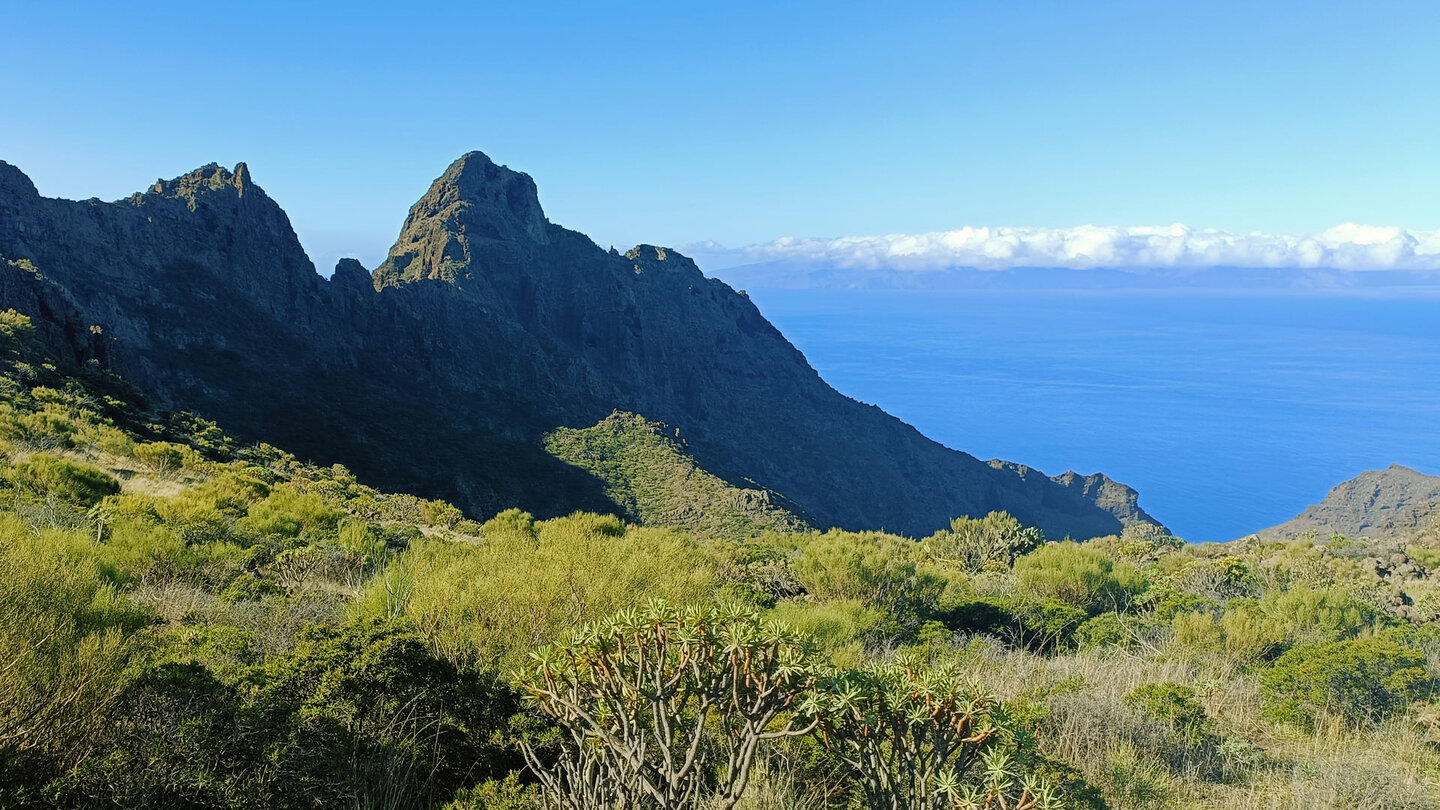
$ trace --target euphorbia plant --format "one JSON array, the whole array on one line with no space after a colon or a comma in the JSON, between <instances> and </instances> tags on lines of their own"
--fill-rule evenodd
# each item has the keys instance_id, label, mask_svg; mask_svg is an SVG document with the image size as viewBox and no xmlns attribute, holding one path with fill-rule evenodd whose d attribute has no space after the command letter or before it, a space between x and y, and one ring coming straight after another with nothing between
<instances>
[{"instance_id":1,"label":"euphorbia plant","mask_svg":"<svg viewBox=\"0 0 1440 810\"><path fill-rule=\"evenodd\" d=\"M654 600L641 609L626 610L535 654L519 679L541 710L556 721L562 736L558 760L547 764L527 745L524 749L528 764L541 781L548 804L569 810L654 806L666 810L704 806L727 810L739 800L760 745L766 740L809 733L817 721L795 711L798 698L811 692L817 673L807 639L742 607L680 609Z\"/></svg>"},{"instance_id":2,"label":"euphorbia plant","mask_svg":"<svg viewBox=\"0 0 1440 810\"><path fill-rule=\"evenodd\" d=\"M1005 710L986 690L951 666L934 667L923 664L917 655L903 654L893 659L836 675L807 703L806 710L816 715L822 742L851 767L871 810L949 810L983 808L998 810L1052 810L1061 804L1042 783L1017 776L1005 744L1009 740L1011 719Z\"/></svg>"}]
</instances>

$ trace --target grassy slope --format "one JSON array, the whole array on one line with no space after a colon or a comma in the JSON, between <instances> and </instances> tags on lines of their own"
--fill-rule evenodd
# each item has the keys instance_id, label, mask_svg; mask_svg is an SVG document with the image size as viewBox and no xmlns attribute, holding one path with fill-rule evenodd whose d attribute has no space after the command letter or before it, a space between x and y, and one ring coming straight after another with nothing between
<instances>
[{"instance_id":1,"label":"grassy slope","mask_svg":"<svg viewBox=\"0 0 1440 810\"><path fill-rule=\"evenodd\" d=\"M0 603L14 610L14 586L30 575L54 593L90 577L91 592L72 649L47 649L30 624L12 622L0 635L4 660L83 663L93 672L114 664L115 681L86 680L88 725L52 706L43 744L18 748L0 710L0 805L55 806L18 781L57 767L64 798L130 789L130 806L166 806L155 779L193 790L188 806L283 806L268 790L333 807L332 786L304 780L307 751L335 745L334 726L312 724L338 697L303 704L248 770L229 743L192 741L196 728L221 727L210 702L239 701L240 730L263 737L245 718L264 711L313 642L303 640L306 625L344 628L363 618L402 617L431 655L391 683L376 669L344 683L391 690L442 664L475 673L521 661L528 647L652 595L681 600L748 599L811 633L840 660L864 660L906 646L961 663L1014 707L1029 747L1052 778L1071 783L1075 806L1130 808L1431 808L1440 794L1440 711L1430 692L1373 721L1351 722L1322 710L1309 726L1277 718L1263 682L1283 651L1350 639L1386 639L1423 658L1430 678L1440 678L1440 526L1382 544L1344 537L1186 547L1142 533L1075 546L1051 545L1016 561L992 559L975 571L953 567L960 529L916 543L889 535L799 532L796 517L698 470L659 426L619 413L594 428L556 433L551 451L601 477L637 519L690 529L642 528L593 514L540 522L514 512L479 526L445 504L367 488L341 467L317 468L267 446L239 447L215 426L183 415L149 412L121 381L98 369L62 368L47 356L21 318L0 315L0 569ZM812 749L791 747L765 763L743 807L817 807L815 793L844 794ZM170 727L163 701L125 709L138 684L179 662L218 684ZM0 668L0 708L26 706L75 682L26 665ZM1196 717L1133 697L1147 685L1188 691L1201 711ZM472 741L483 727L500 743L476 762L514 762L509 735L469 719ZM480 766L454 783L468 785L494 773ZM150 746L131 752L107 727ZM45 585L58 565L69 579ZM408 805L435 806L443 793Z\"/></svg>"},{"instance_id":2,"label":"grassy slope","mask_svg":"<svg viewBox=\"0 0 1440 810\"><path fill-rule=\"evenodd\" d=\"M678 437L672 436L666 426L629 413L616 412L594 426L582 429L562 428L546 436L546 449L553 455L602 479L608 496L627 511L626 517L644 524L679 526L703 538L752 536L768 531L803 531L804 521L774 501L774 495L766 490L736 487L698 467Z\"/></svg>"}]
</instances>

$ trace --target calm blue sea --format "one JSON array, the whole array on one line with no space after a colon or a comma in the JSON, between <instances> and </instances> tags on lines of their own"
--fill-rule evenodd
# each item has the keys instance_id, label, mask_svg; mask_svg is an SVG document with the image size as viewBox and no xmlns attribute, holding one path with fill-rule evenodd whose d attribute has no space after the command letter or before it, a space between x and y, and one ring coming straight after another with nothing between
<instances>
[{"instance_id":1,"label":"calm blue sea","mask_svg":"<svg viewBox=\"0 0 1440 810\"><path fill-rule=\"evenodd\" d=\"M1203 293L1092 293L751 290L751 297L832 386L860 400L877 404L943 444L980 456L1023 462L1053 475L1068 469L1103 472L1140 490L1141 505L1182 537L1195 541L1227 540L1287 520L1324 496L1332 486L1361 472L1397 463L1440 475L1440 298L1382 298Z\"/></svg>"}]
</instances>

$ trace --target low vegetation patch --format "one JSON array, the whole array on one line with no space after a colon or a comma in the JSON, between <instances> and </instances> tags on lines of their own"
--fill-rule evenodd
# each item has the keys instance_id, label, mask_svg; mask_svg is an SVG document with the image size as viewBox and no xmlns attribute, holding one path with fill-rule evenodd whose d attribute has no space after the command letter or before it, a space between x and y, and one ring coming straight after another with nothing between
<instances>
[{"instance_id":1,"label":"low vegetation patch","mask_svg":"<svg viewBox=\"0 0 1440 810\"><path fill-rule=\"evenodd\" d=\"M768 498L695 470L677 438L638 417L616 415L596 429L556 432L551 449L615 485L625 516L581 513L544 521L517 510L470 516L444 503L371 489L344 468L307 465L271 446L243 446L199 418L149 410L123 382L97 367L64 367L45 353L23 316L0 312L0 703L0 808L432 808L501 810L659 808L762 810L1134 808L1433 808L1440 793L1439 612L1440 531L1422 532L1392 552L1355 537L1188 545L1150 525L1082 543L1054 542L1003 513L962 517L924 540L878 532L814 531Z\"/></svg>"}]
</instances>

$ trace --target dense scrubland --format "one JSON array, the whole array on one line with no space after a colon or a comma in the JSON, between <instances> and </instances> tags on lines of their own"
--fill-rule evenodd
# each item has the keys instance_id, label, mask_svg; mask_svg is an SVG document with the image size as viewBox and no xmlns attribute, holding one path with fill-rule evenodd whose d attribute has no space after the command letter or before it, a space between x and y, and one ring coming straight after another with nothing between
<instances>
[{"instance_id":1,"label":"dense scrubland","mask_svg":"<svg viewBox=\"0 0 1440 810\"><path fill-rule=\"evenodd\" d=\"M212 423L155 411L108 371L61 366L43 350L26 318L6 312L0 327L0 807L305 808L897 808L1424 808L1440 806L1440 592L1428 572L1440 564L1440 531L1382 540L1333 536L1190 546L1147 523L1082 543L1047 538L1002 513L959 519L929 538L805 528L797 516L688 465L663 432L622 414L600 433L558 432L551 442L597 474L644 525L586 512L540 522L515 509L477 522L446 503L372 490L343 468L310 466L272 446L239 446Z\"/></svg>"}]
</instances>

